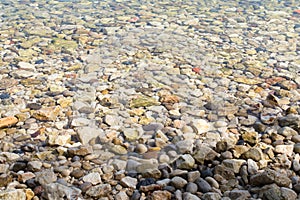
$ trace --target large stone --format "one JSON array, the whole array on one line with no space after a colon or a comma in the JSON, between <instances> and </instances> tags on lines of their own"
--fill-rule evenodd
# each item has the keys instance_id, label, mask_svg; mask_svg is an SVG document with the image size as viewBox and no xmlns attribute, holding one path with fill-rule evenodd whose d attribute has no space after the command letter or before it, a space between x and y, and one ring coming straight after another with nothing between
<instances>
[{"instance_id":1,"label":"large stone","mask_svg":"<svg viewBox=\"0 0 300 200\"><path fill-rule=\"evenodd\" d=\"M292 144L290 145L277 145L274 150L275 153L286 154L288 156L292 156L294 149L294 145Z\"/></svg>"},{"instance_id":2,"label":"large stone","mask_svg":"<svg viewBox=\"0 0 300 200\"><path fill-rule=\"evenodd\" d=\"M101 179L100 174L97 172L93 172L91 173L90 173L84 176L82 179L84 182L89 182L93 184L94 185L96 185L102 182Z\"/></svg>"},{"instance_id":3,"label":"large stone","mask_svg":"<svg viewBox=\"0 0 300 200\"><path fill-rule=\"evenodd\" d=\"M112 189L110 184L100 184L102 185L98 185L90 187L86 192L87 195L94 198L99 198L108 196L111 191L111 189Z\"/></svg>"},{"instance_id":4,"label":"large stone","mask_svg":"<svg viewBox=\"0 0 300 200\"><path fill-rule=\"evenodd\" d=\"M193 146L194 141L192 140L180 140L182 141L178 141L176 144L176 146L179 152L182 153L188 153L192 152L194 145Z\"/></svg>"},{"instance_id":5,"label":"large stone","mask_svg":"<svg viewBox=\"0 0 300 200\"><path fill-rule=\"evenodd\" d=\"M254 175L250 177L250 184L256 186L260 186L275 183L280 186L287 187L289 187L291 180L287 177L275 171L270 169L267 169L261 173Z\"/></svg>"},{"instance_id":6,"label":"large stone","mask_svg":"<svg viewBox=\"0 0 300 200\"><path fill-rule=\"evenodd\" d=\"M0 199L3 200L26 200L26 196L25 192L21 189L7 189L9 190L4 190L0 191Z\"/></svg>"},{"instance_id":7,"label":"large stone","mask_svg":"<svg viewBox=\"0 0 300 200\"><path fill-rule=\"evenodd\" d=\"M216 152L211 148L204 144L201 144L198 148L198 149L193 156L195 160L199 162L200 164L204 164L205 161L213 161L218 154L217 152Z\"/></svg>"},{"instance_id":8,"label":"large stone","mask_svg":"<svg viewBox=\"0 0 300 200\"><path fill-rule=\"evenodd\" d=\"M52 107L45 107L38 110L32 114L33 117L41 121L55 121L58 116L59 115L61 111L61 107L59 106L56 106Z\"/></svg>"},{"instance_id":9,"label":"large stone","mask_svg":"<svg viewBox=\"0 0 300 200\"><path fill-rule=\"evenodd\" d=\"M132 178L132 177L127 176L123 178L122 178L120 182L122 186L135 189L137 184L137 180L136 178Z\"/></svg>"},{"instance_id":10,"label":"large stone","mask_svg":"<svg viewBox=\"0 0 300 200\"><path fill-rule=\"evenodd\" d=\"M81 190L77 188L73 187L68 187L64 185L57 183L51 183L44 186L44 191L42 195L45 199L52 200L57 200L64 199L71 200L75 199L81 194Z\"/></svg>"},{"instance_id":11,"label":"large stone","mask_svg":"<svg viewBox=\"0 0 300 200\"><path fill-rule=\"evenodd\" d=\"M195 182L198 186L199 191L205 193L210 192L212 189L211 185L204 179L202 178L200 178L195 181Z\"/></svg>"},{"instance_id":12,"label":"large stone","mask_svg":"<svg viewBox=\"0 0 300 200\"><path fill-rule=\"evenodd\" d=\"M176 164L177 168L182 169L192 169L194 167L195 163L195 161L193 157L189 154L183 154L185 155L181 155L176 161Z\"/></svg>"},{"instance_id":13,"label":"large stone","mask_svg":"<svg viewBox=\"0 0 300 200\"><path fill-rule=\"evenodd\" d=\"M106 137L104 131L103 133L102 129L91 127L86 126L78 128L78 135L80 140L83 145L86 145L90 143L88 142L92 139L99 137Z\"/></svg>"},{"instance_id":14,"label":"large stone","mask_svg":"<svg viewBox=\"0 0 300 200\"><path fill-rule=\"evenodd\" d=\"M19 122L18 121L18 120L17 118L13 116L8 116L10 117L1 118L0 121L0 128L9 127L14 125Z\"/></svg>"},{"instance_id":15,"label":"large stone","mask_svg":"<svg viewBox=\"0 0 300 200\"><path fill-rule=\"evenodd\" d=\"M35 179L38 183L42 185L46 185L54 182L57 180L57 176L52 170L48 169L49 170L40 171L42 172L37 172L36 175Z\"/></svg>"},{"instance_id":16,"label":"large stone","mask_svg":"<svg viewBox=\"0 0 300 200\"><path fill-rule=\"evenodd\" d=\"M163 190L165 191L158 190L156 191L155 191L149 195L148 199L151 200L171 200L171 193L169 191Z\"/></svg>"},{"instance_id":17,"label":"large stone","mask_svg":"<svg viewBox=\"0 0 300 200\"><path fill-rule=\"evenodd\" d=\"M205 120L203 119L194 119L192 122L192 126L197 134L201 134L207 132L211 129L211 124Z\"/></svg>"},{"instance_id":18,"label":"large stone","mask_svg":"<svg viewBox=\"0 0 300 200\"><path fill-rule=\"evenodd\" d=\"M233 169L234 173L239 173L241 166L246 163L246 161L241 159L227 159L222 162L224 166L229 168L232 169Z\"/></svg>"},{"instance_id":19,"label":"large stone","mask_svg":"<svg viewBox=\"0 0 300 200\"><path fill-rule=\"evenodd\" d=\"M244 199L248 199L252 196L251 195L248 190L241 190L235 189L231 191L230 191L229 195L230 199L235 200Z\"/></svg>"}]
</instances>

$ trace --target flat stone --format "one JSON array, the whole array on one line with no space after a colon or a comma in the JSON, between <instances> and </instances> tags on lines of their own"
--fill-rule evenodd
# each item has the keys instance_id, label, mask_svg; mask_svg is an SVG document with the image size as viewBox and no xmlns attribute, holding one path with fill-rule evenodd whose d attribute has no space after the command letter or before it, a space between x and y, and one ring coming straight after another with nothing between
<instances>
[{"instance_id":1,"label":"flat stone","mask_svg":"<svg viewBox=\"0 0 300 200\"><path fill-rule=\"evenodd\" d=\"M247 199L251 197L251 195L248 190L241 190L235 189L231 191L230 191L229 195L230 199L234 199L232 200L239 199Z\"/></svg>"},{"instance_id":2,"label":"flat stone","mask_svg":"<svg viewBox=\"0 0 300 200\"><path fill-rule=\"evenodd\" d=\"M232 169L233 169L234 173L239 173L241 166L246 163L246 161L241 159L225 159L227 160L223 160L222 164L226 167Z\"/></svg>"},{"instance_id":3,"label":"flat stone","mask_svg":"<svg viewBox=\"0 0 300 200\"><path fill-rule=\"evenodd\" d=\"M44 186L44 191L43 196L47 199L64 199L64 198L68 199L72 199L72 198L80 195L81 194L81 190L77 188L73 187L69 187L59 183L51 183Z\"/></svg>"},{"instance_id":4,"label":"flat stone","mask_svg":"<svg viewBox=\"0 0 300 200\"><path fill-rule=\"evenodd\" d=\"M82 127L78 128L78 133L77 131L80 140L83 145L88 145L90 140L98 137L106 137L104 133L101 129L87 126Z\"/></svg>"},{"instance_id":5,"label":"flat stone","mask_svg":"<svg viewBox=\"0 0 300 200\"><path fill-rule=\"evenodd\" d=\"M294 149L294 145L278 145L276 146L275 147L274 152L277 153L285 154L289 156L292 156Z\"/></svg>"},{"instance_id":6,"label":"flat stone","mask_svg":"<svg viewBox=\"0 0 300 200\"><path fill-rule=\"evenodd\" d=\"M0 128L3 128L12 126L16 124L17 122L18 124L18 119L16 117L10 116L9 117L1 118L0 121Z\"/></svg>"},{"instance_id":7,"label":"flat stone","mask_svg":"<svg viewBox=\"0 0 300 200\"><path fill-rule=\"evenodd\" d=\"M29 170L34 172L39 171L40 171L42 167L42 162L38 161L30 161L30 163L29 161L27 165L28 169Z\"/></svg>"},{"instance_id":8,"label":"flat stone","mask_svg":"<svg viewBox=\"0 0 300 200\"><path fill-rule=\"evenodd\" d=\"M87 195L94 198L99 198L108 196L108 195L111 191L111 185L109 184L100 184L102 185L98 185L90 187L86 192Z\"/></svg>"},{"instance_id":9,"label":"flat stone","mask_svg":"<svg viewBox=\"0 0 300 200\"><path fill-rule=\"evenodd\" d=\"M214 160L214 158L218 155L214 150L207 146L203 144L201 144L198 149L193 156L195 160L199 162L200 164L204 164L204 161L210 161Z\"/></svg>"},{"instance_id":10,"label":"flat stone","mask_svg":"<svg viewBox=\"0 0 300 200\"><path fill-rule=\"evenodd\" d=\"M184 192L182 196L183 196L183 200L199 200L201 199L197 196L188 192ZM207 198L207 200L212 200L214 199ZM204 196L207 194L209 193L207 193L202 196ZM204 197L202 198L206 199Z\"/></svg>"},{"instance_id":11,"label":"flat stone","mask_svg":"<svg viewBox=\"0 0 300 200\"><path fill-rule=\"evenodd\" d=\"M134 188L135 189L137 184L137 180L136 178L132 178L132 177L127 176L123 178L122 178L120 182L122 186L130 188Z\"/></svg>"},{"instance_id":12,"label":"flat stone","mask_svg":"<svg viewBox=\"0 0 300 200\"><path fill-rule=\"evenodd\" d=\"M286 137L289 136L293 136L298 135L297 131L296 131L293 129L289 127L283 127L279 129L278 129L277 133L282 135Z\"/></svg>"},{"instance_id":13,"label":"flat stone","mask_svg":"<svg viewBox=\"0 0 300 200\"><path fill-rule=\"evenodd\" d=\"M178 176L175 176L177 177L173 177L171 180L171 183L175 188L180 189L184 187L187 183L188 182L184 179Z\"/></svg>"},{"instance_id":14,"label":"flat stone","mask_svg":"<svg viewBox=\"0 0 300 200\"><path fill-rule=\"evenodd\" d=\"M99 173L97 172L94 172L90 173L86 175L83 177L82 178L83 181L85 182L89 182L93 184L94 185L98 185L96 184L102 183L102 181Z\"/></svg>"},{"instance_id":15,"label":"flat stone","mask_svg":"<svg viewBox=\"0 0 300 200\"><path fill-rule=\"evenodd\" d=\"M183 141L178 141L176 144L176 146L179 152L182 153L188 153L192 152L194 145L193 143L195 142L192 140L181 140Z\"/></svg>"},{"instance_id":16,"label":"flat stone","mask_svg":"<svg viewBox=\"0 0 300 200\"><path fill-rule=\"evenodd\" d=\"M156 199L165 200L171 200L171 193L169 191L163 190L165 191L157 190L150 194L148 198L150 199L148 200L158 200Z\"/></svg>"},{"instance_id":17,"label":"flat stone","mask_svg":"<svg viewBox=\"0 0 300 200\"><path fill-rule=\"evenodd\" d=\"M45 107L38 110L32 114L33 117L39 120L44 121L55 121L58 116L59 115L61 111L61 107L59 106L55 106L53 107Z\"/></svg>"},{"instance_id":18,"label":"flat stone","mask_svg":"<svg viewBox=\"0 0 300 200\"><path fill-rule=\"evenodd\" d=\"M40 171L42 172L37 172L36 175L35 179L38 183L42 185L46 185L54 182L57 180L57 176L56 175L52 170L48 169L49 170Z\"/></svg>"},{"instance_id":19,"label":"flat stone","mask_svg":"<svg viewBox=\"0 0 300 200\"><path fill-rule=\"evenodd\" d=\"M194 119L192 122L192 126L195 130L197 134L202 134L209 131L211 128L211 124L205 120L203 119Z\"/></svg>"},{"instance_id":20,"label":"flat stone","mask_svg":"<svg viewBox=\"0 0 300 200\"><path fill-rule=\"evenodd\" d=\"M89 154L93 153L93 150L91 146L79 146L81 147L76 147L68 148L68 153L70 153L72 155L85 156Z\"/></svg>"},{"instance_id":21,"label":"flat stone","mask_svg":"<svg viewBox=\"0 0 300 200\"><path fill-rule=\"evenodd\" d=\"M221 199L221 195L219 193L213 192L210 192L203 194L203 197L202 195L203 200L220 200Z\"/></svg>"}]
</instances>

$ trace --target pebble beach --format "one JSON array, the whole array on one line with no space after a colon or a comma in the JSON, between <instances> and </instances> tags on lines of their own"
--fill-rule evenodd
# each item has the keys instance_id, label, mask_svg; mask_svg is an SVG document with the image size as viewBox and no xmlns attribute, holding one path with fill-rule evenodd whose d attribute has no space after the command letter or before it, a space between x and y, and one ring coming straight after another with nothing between
<instances>
[{"instance_id":1,"label":"pebble beach","mask_svg":"<svg viewBox=\"0 0 300 200\"><path fill-rule=\"evenodd\" d=\"M196 200L300 200L300 0L195 0L191 1L177 0L149 1L95 0L1 0L0 5L0 200Z\"/></svg>"}]
</instances>

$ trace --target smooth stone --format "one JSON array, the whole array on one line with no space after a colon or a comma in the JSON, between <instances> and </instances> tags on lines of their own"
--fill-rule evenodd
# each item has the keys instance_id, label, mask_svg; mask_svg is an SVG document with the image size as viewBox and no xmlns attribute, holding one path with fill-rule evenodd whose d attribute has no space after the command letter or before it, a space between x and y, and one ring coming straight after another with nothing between
<instances>
[{"instance_id":1,"label":"smooth stone","mask_svg":"<svg viewBox=\"0 0 300 200\"><path fill-rule=\"evenodd\" d=\"M205 193L210 192L212 189L211 185L205 180L202 178L200 178L195 181L195 182L198 186L199 191Z\"/></svg>"},{"instance_id":2,"label":"smooth stone","mask_svg":"<svg viewBox=\"0 0 300 200\"><path fill-rule=\"evenodd\" d=\"M197 184L193 183L194 182L189 182L186 187L186 191L190 193L195 194L197 192L198 188Z\"/></svg>"},{"instance_id":3,"label":"smooth stone","mask_svg":"<svg viewBox=\"0 0 300 200\"><path fill-rule=\"evenodd\" d=\"M183 195L183 200L199 200L201 199L197 196L188 192L187 192L183 193L182 197Z\"/></svg>"},{"instance_id":4,"label":"smooth stone","mask_svg":"<svg viewBox=\"0 0 300 200\"><path fill-rule=\"evenodd\" d=\"M192 171L188 172L188 173L187 177L188 176L187 180L189 181L187 182L195 182L195 180L196 180L201 177L199 176L201 175L199 171Z\"/></svg>"},{"instance_id":5,"label":"smooth stone","mask_svg":"<svg viewBox=\"0 0 300 200\"><path fill-rule=\"evenodd\" d=\"M298 135L297 131L296 131L293 129L289 127L283 127L279 129L278 128L277 133L286 137L289 136L294 136Z\"/></svg>"},{"instance_id":6,"label":"smooth stone","mask_svg":"<svg viewBox=\"0 0 300 200\"><path fill-rule=\"evenodd\" d=\"M213 177L209 177L209 176L204 179L214 188L218 189L219 188L219 184Z\"/></svg>"},{"instance_id":7,"label":"smooth stone","mask_svg":"<svg viewBox=\"0 0 300 200\"><path fill-rule=\"evenodd\" d=\"M177 177L173 177L171 180L171 183L175 188L180 189L184 187L187 183L188 182L184 179L178 176L175 176Z\"/></svg>"}]
</instances>

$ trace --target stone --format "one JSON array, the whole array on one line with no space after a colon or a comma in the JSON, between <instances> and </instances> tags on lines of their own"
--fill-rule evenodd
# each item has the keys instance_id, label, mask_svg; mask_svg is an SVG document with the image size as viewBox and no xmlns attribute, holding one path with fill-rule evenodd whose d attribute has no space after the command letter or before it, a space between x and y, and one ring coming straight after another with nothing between
<instances>
[{"instance_id":1,"label":"stone","mask_svg":"<svg viewBox=\"0 0 300 200\"><path fill-rule=\"evenodd\" d=\"M297 131L296 131L290 127L282 127L281 129L280 127L277 131L278 134L285 136L285 137L298 135Z\"/></svg>"},{"instance_id":2,"label":"stone","mask_svg":"<svg viewBox=\"0 0 300 200\"><path fill-rule=\"evenodd\" d=\"M9 117L1 118L0 121L0 128L10 127L18 123L18 119L16 117L10 116Z\"/></svg>"},{"instance_id":3,"label":"stone","mask_svg":"<svg viewBox=\"0 0 300 200\"><path fill-rule=\"evenodd\" d=\"M93 184L94 185L98 185L96 184L102 183L102 181L99 173L97 172L94 172L90 173L86 175L83 177L82 178L83 181L85 182L89 182Z\"/></svg>"},{"instance_id":4,"label":"stone","mask_svg":"<svg viewBox=\"0 0 300 200\"><path fill-rule=\"evenodd\" d=\"M128 195L127 195L125 191L122 191L118 192L115 196L115 200L129 200L130 199Z\"/></svg>"},{"instance_id":5,"label":"stone","mask_svg":"<svg viewBox=\"0 0 300 200\"><path fill-rule=\"evenodd\" d=\"M211 191L212 189L212 188L208 182L202 178L200 178L195 181L195 182L198 186L198 190L201 192L206 193Z\"/></svg>"},{"instance_id":6,"label":"stone","mask_svg":"<svg viewBox=\"0 0 300 200\"><path fill-rule=\"evenodd\" d=\"M35 71L35 66L29 63L25 62L19 62L18 65L19 68L22 69L31 71Z\"/></svg>"},{"instance_id":7,"label":"stone","mask_svg":"<svg viewBox=\"0 0 300 200\"><path fill-rule=\"evenodd\" d=\"M178 189L182 189L187 183L188 182L184 179L178 176L176 176L171 179L171 183L174 187Z\"/></svg>"},{"instance_id":8,"label":"stone","mask_svg":"<svg viewBox=\"0 0 300 200\"><path fill-rule=\"evenodd\" d=\"M176 144L176 146L179 152L183 154L185 153L189 153L192 152L194 145L193 143L195 142L192 140L180 140L182 141L178 141Z\"/></svg>"},{"instance_id":9,"label":"stone","mask_svg":"<svg viewBox=\"0 0 300 200\"><path fill-rule=\"evenodd\" d=\"M135 189L138 181L137 180L136 178L133 178L129 176L127 176L123 178L120 180L120 182L122 186Z\"/></svg>"},{"instance_id":10,"label":"stone","mask_svg":"<svg viewBox=\"0 0 300 200\"><path fill-rule=\"evenodd\" d=\"M205 144L201 144L198 148L193 156L195 160L201 164L204 164L204 161L211 161L215 159L215 158L218 154L212 149L206 145Z\"/></svg>"},{"instance_id":11,"label":"stone","mask_svg":"<svg viewBox=\"0 0 300 200\"><path fill-rule=\"evenodd\" d=\"M81 156L85 156L93 153L93 148L90 146L82 146L78 147L72 147L67 149L69 150L67 150L69 154L74 155Z\"/></svg>"},{"instance_id":12,"label":"stone","mask_svg":"<svg viewBox=\"0 0 300 200\"><path fill-rule=\"evenodd\" d=\"M137 129L129 128L125 128L124 130L123 128L123 133L125 136L126 140L131 141L136 141L140 136L140 134L138 130Z\"/></svg>"},{"instance_id":13,"label":"stone","mask_svg":"<svg viewBox=\"0 0 300 200\"><path fill-rule=\"evenodd\" d=\"M194 167L195 163L195 161L193 157L189 154L183 154L185 155L181 155L177 160L176 158L176 164L177 168L182 169L192 169Z\"/></svg>"},{"instance_id":14,"label":"stone","mask_svg":"<svg viewBox=\"0 0 300 200\"><path fill-rule=\"evenodd\" d=\"M183 195L183 200L202 200L197 196L188 192L187 192L183 193L182 197ZM203 197L205 195L204 193ZM209 197L208 199L210 200Z\"/></svg>"},{"instance_id":15,"label":"stone","mask_svg":"<svg viewBox=\"0 0 300 200\"><path fill-rule=\"evenodd\" d=\"M252 147L254 148L250 148L249 150L242 154L242 158L249 159L253 159L255 161L259 161L263 159L263 154L261 149L256 147Z\"/></svg>"},{"instance_id":16,"label":"stone","mask_svg":"<svg viewBox=\"0 0 300 200\"><path fill-rule=\"evenodd\" d=\"M65 145L70 143L71 139L71 134L67 132L64 132L58 135L56 134L49 135L48 138L48 142L50 145L54 145L65 146Z\"/></svg>"},{"instance_id":17,"label":"stone","mask_svg":"<svg viewBox=\"0 0 300 200\"><path fill-rule=\"evenodd\" d=\"M223 165L219 165L215 167L214 172L216 174L221 175L224 179L228 180L233 179L235 178L235 174L232 168L228 168Z\"/></svg>"},{"instance_id":18,"label":"stone","mask_svg":"<svg viewBox=\"0 0 300 200\"><path fill-rule=\"evenodd\" d=\"M241 190L235 189L229 192L229 198L233 200L240 199L248 199L252 196L251 195L248 190Z\"/></svg>"},{"instance_id":19,"label":"stone","mask_svg":"<svg viewBox=\"0 0 300 200\"><path fill-rule=\"evenodd\" d=\"M42 162L38 161L31 161L27 163L28 170L29 170L33 172L40 171L42 167Z\"/></svg>"},{"instance_id":20,"label":"stone","mask_svg":"<svg viewBox=\"0 0 300 200\"><path fill-rule=\"evenodd\" d=\"M171 193L169 191L163 190L165 191L158 190L156 191L155 191L148 196L149 200L158 200L156 199L165 200L171 200Z\"/></svg>"},{"instance_id":21,"label":"stone","mask_svg":"<svg viewBox=\"0 0 300 200\"><path fill-rule=\"evenodd\" d=\"M109 184L100 184L102 185L98 185L90 187L86 192L87 195L94 198L98 198L105 197L109 195L112 189L111 190L111 185Z\"/></svg>"},{"instance_id":22,"label":"stone","mask_svg":"<svg viewBox=\"0 0 300 200\"><path fill-rule=\"evenodd\" d=\"M249 143L250 145L254 145L258 143L258 133L254 131L244 131L246 132L242 133L242 137L244 141Z\"/></svg>"},{"instance_id":23,"label":"stone","mask_svg":"<svg viewBox=\"0 0 300 200\"><path fill-rule=\"evenodd\" d=\"M234 173L239 173L240 169L243 164L246 164L246 161L241 159L225 159L227 160L223 160L222 164L226 167L232 169Z\"/></svg>"},{"instance_id":24,"label":"stone","mask_svg":"<svg viewBox=\"0 0 300 200\"><path fill-rule=\"evenodd\" d=\"M45 185L43 194L42 194L44 198L56 200L63 199L71 200L77 197L81 194L81 190L77 188L73 187L68 187L62 184L58 183L52 183Z\"/></svg>"},{"instance_id":25,"label":"stone","mask_svg":"<svg viewBox=\"0 0 300 200\"><path fill-rule=\"evenodd\" d=\"M294 145L290 144L292 145L279 145L275 146L274 152L277 153L285 154L289 156L292 156L294 149Z\"/></svg>"},{"instance_id":26,"label":"stone","mask_svg":"<svg viewBox=\"0 0 300 200\"><path fill-rule=\"evenodd\" d=\"M80 127L77 132L81 143L84 145L88 145L90 140L91 140L98 137L105 137L105 134L101 129L87 126L83 126L85 127Z\"/></svg>"},{"instance_id":27,"label":"stone","mask_svg":"<svg viewBox=\"0 0 300 200\"><path fill-rule=\"evenodd\" d=\"M286 187L282 187L280 188L281 192L281 195L283 199L288 200L296 200L297 198L297 193L291 189Z\"/></svg>"},{"instance_id":28,"label":"stone","mask_svg":"<svg viewBox=\"0 0 300 200\"><path fill-rule=\"evenodd\" d=\"M40 172L37 172L36 175L35 179L38 183L42 185L46 185L54 182L57 180L57 176L56 175L52 170L48 169Z\"/></svg>"},{"instance_id":29,"label":"stone","mask_svg":"<svg viewBox=\"0 0 300 200\"><path fill-rule=\"evenodd\" d=\"M248 173L251 175L257 174L257 173L259 169L259 168L255 161L251 159L248 159L247 162L248 169Z\"/></svg>"},{"instance_id":30,"label":"stone","mask_svg":"<svg viewBox=\"0 0 300 200\"><path fill-rule=\"evenodd\" d=\"M24 190L26 195L26 200L30 200L33 199L34 195L35 196L34 192L30 189L26 189Z\"/></svg>"},{"instance_id":31,"label":"stone","mask_svg":"<svg viewBox=\"0 0 300 200\"><path fill-rule=\"evenodd\" d=\"M221 195L219 193L213 192L210 192L203 194L203 197L202 195L203 200L220 200L221 199Z\"/></svg>"},{"instance_id":32,"label":"stone","mask_svg":"<svg viewBox=\"0 0 300 200\"><path fill-rule=\"evenodd\" d=\"M154 98L141 95L140 96L136 96L138 97L132 99L129 106L130 106L130 108L146 107L160 105L160 103L155 99Z\"/></svg>"},{"instance_id":33,"label":"stone","mask_svg":"<svg viewBox=\"0 0 300 200\"><path fill-rule=\"evenodd\" d=\"M26 193L21 189L6 189L8 190L4 190L0 191L0 199L3 200L26 200Z\"/></svg>"},{"instance_id":34,"label":"stone","mask_svg":"<svg viewBox=\"0 0 300 200\"><path fill-rule=\"evenodd\" d=\"M55 121L60 113L61 111L61 107L59 106L56 106L52 107L45 107L38 110L33 113L32 116L37 119L41 121Z\"/></svg>"},{"instance_id":35,"label":"stone","mask_svg":"<svg viewBox=\"0 0 300 200\"><path fill-rule=\"evenodd\" d=\"M189 182L186 187L186 191L190 193L195 194L197 192L198 188L197 184L193 183L194 182Z\"/></svg>"},{"instance_id":36,"label":"stone","mask_svg":"<svg viewBox=\"0 0 300 200\"><path fill-rule=\"evenodd\" d=\"M192 122L192 127L196 130L194 131L198 134L202 134L209 131L211 128L211 124L205 120L203 119L194 119Z\"/></svg>"},{"instance_id":37,"label":"stone","mask_svg":"<svg viewBox=\"0 0 300 200\"><path fill-rule=\"evenodd\" d=\"M269 184L275 183L280 186L287 187L290 185L291 181L289 178L275 171L270 169L266 169L264 172L257 174L254 175L250 177L250 184L256 186L268 185Z\"/></svg>"}]
</instances>

